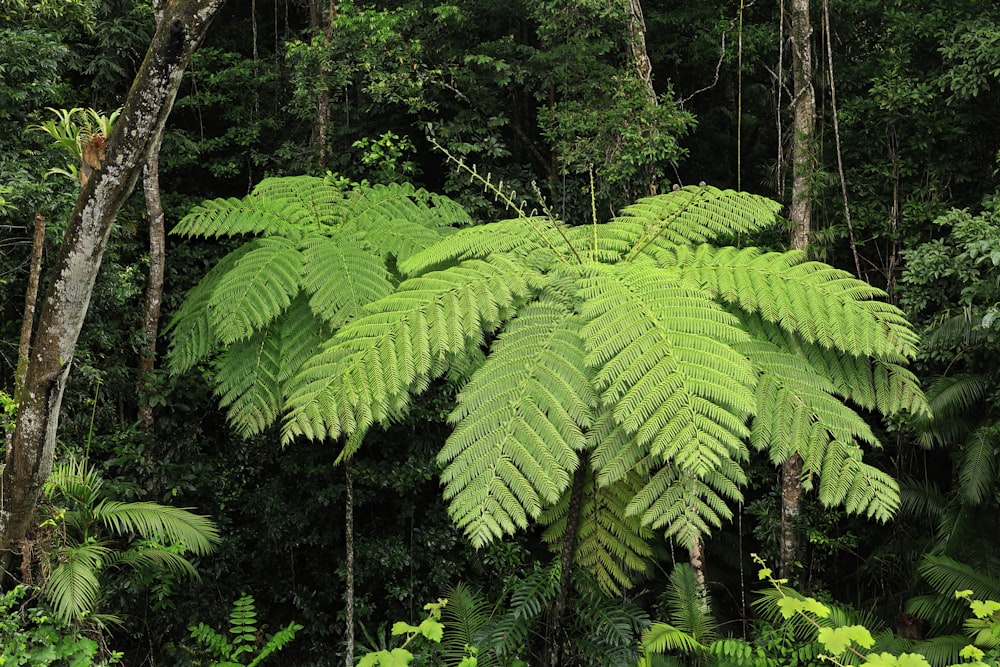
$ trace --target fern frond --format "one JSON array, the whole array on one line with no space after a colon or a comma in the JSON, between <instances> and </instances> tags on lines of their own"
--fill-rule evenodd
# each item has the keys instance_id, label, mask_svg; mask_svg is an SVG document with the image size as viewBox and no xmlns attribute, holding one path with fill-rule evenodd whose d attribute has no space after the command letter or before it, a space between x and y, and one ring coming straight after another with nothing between
<instances>
[{"instance_id":1,"label":"fern frond","mask_svg":"<svg viewBox=\"0 0 1000 667\"><path fill-rule=\"evenodd\" d=\"M95 517L111 531L119 535L134 534L146 539L162 543L179 543L196 555L207 555L221 539L217 527L209 518L195 514L185 509L148 502L125 502L105 500L93 509Z\"/></svg>"},{"instance_id":2,"label":"fern frond","mask_svg":"<svg viewBox=\"0 0 1000 667\"><path fill-rule=\"evenodd\" d=\"M215 392L219 397L220 407L226 408L228 421L244 437L262 432L276 422L284 405L286 381L300 369L305 360L317 353L328 335L310 310L309 303L300 295L279 318L247 340L234 343L227 348L216 361Z\"/></svg>"},{"instance_id":3,"label":"fern frond","mask_svg":"<svg viewBox=\"0 0 1000 667\"><path fill-rule=\"evenodd\" d=\"M246 245L252 248L240 257L226 274L220 277L208 302L211 325L220 342L226 344L246 339L265 326L287 308L299 291L304 258L296 242L286 238L275 236L255 240Z\"/></svg>"},{"instance_id":4,"label":"fern frond","mask_svg":"<svg viewBox=\"0 0 1000 667\"><path fill-rule=\"evenodd\" d=\"M445 466L442 476L451 517L477 548L495 538L527 526L528 517L537 519L544 504L554 504L566 489L586 439L581 431L589 425L596 398L586 373L579 319L571 310L552 301L534 302L521 309L493 345L488 359L457 397L457 405L448 420L457 426L438 455L438 462Z\"/></svg>"},{"instance_id":5,"label":"fern frond","mask_svg":"<svg viewBox=\"0 0 1000 667\"><path fill-rule=\"evenodd\" d=\"M391 277L382 259L340 238L329 238L318 236L307 239L303 253L302 287L311 295L310 304L313 313L334 329L344 325L359 314L363 306L389 294L393 288Z\"/></svg>"},{"instance_id":6,"label":"fern frond","mask_svg":"<svg viewBox=\"0 0 1000 667\"><path fill-rule=\"evenodd\" d=\"M825 506L843 505L847 513L864 514L881 522L890 520L900 506L900 495L898 482L886 473L863 462L861 449L856 444L846 444L833 439L826 447L820 472L819 499Z\"/></svg>"},{"instance_id":7,"label":"fern frond","mask_svg":"<svg viewBox=\"0 0 1000 667\"><path fill-rule=\"evenodd\" d=\"M990 379L982 375L958 374L951 376L941 376L932 381L926 392L930 408L930 414L918 416L914 421L914 426L918 431L920 444L926 447L949 445L953 445L966 438L979 422L970 414L987 396L992 387Z\"/></svg>"},{"instance_id":8,"label":"fern frond","mask_svg":"<svg viewBox=\"0 0 1000 667\"><path fill-rule=\"evenodd\" d=\"M343 195L320 178L304 176L265 179L250 194L241 200L232 198L207 201L196 207L175 226L171 233L185 236L206 238L252 234L289 236L306 227L333 223L332 213L343 200Z\"/></svg>"},{"instance_id":9,"label":"fern frond","mask_svg":"<svg viewBox=\"0 0 1000 667\"><path fill-rule=\"evenodd\" d=\"M399 264L400 271L405 275L412 276L449 266L467 259L485 259L493 255L502 254L523 257L541 249L553 250L553 256L567 261L571 254L557 228L562 223L543 217L529 217L502 221L462 229L449 236L446 243L440 243L415 254Z\"/></svg>"},{"instance_id":10,"label":"fern frond","mask_svg":"<svg viewBox=\"0 0 1000 667\"><path fill-rule=\"evenodd\" d=\"M185 295L185 299L165 330L171 338L168 365L171 373L178 374L184 373L213 351L219 342L212 321L212 312L209 305L217 285L253 247L248 244L228 254L204 276L200 282Z\"/></svg>"},{"instance_id":11,"label":"fern frond","mask_svg":"<svg viewBox=\"0 0 1000 667\"><path fill-rule=\"evenodd\" d=\"M587 363L595 369L595 386L601 393L601 403L612 408L615 420L638 447L647 447L663 461L670 460L698 475L712 468L716 459L743 450L742 440L747 434L745 420L752 410L755 379L751 366L732 346L747 335L735 326L738 322L698 290L676 282L676 276L669 271L632 265L618 265L581 280L580 293L586 300L581 312L587 323L584 332L588 353Z\"/></svg>"},{"instance_id":12,"label":"fern frond","mask_svg":"<svg viewBox=\"0 0 1000 667\"><path fill-rule=\"evenodd\" d=\"M671 571L665 595L668 617L676 627L686 632L701 644L709 644L717 637L716 624L710 613L705 589L698 581L694 568L689 563L677 563Z\"/></svg>"},{"instance_id":13,"label":"fern frond","mask_svg":"<svg viewBox=\"0 0 1000 667\"><path fill-rule=\"evenodd\" d=\"M364 308L365 314L341 328L321 352L307 362L289 385L283 433L284 441L300 435L313 439L334 438L368 428L375 422L384 423L406 410L410 394L421 392L448 367L449 355L465 352L470 344L482 344L485 333L496 328L531 291L527 283L530 272L516 264L498 258L489 263L473 260L452 268L405 281L395 293Z\"/></svg>"},{"instance_id":14,"label":"fern frond","mask_svg":"<svg viewBox=\"0 0 1000 667\"><path fill-rule=\"evenodd\" d=\"M647 571L652 553L649 542L653 535L651 531L641 525L636 517L627 517L624 512L628 503L641 487L641 481L634 475L612 486L597 488L593 474L588 474L584 487L577 533L575 563L594 577L601 590L609 595L618 596L634 584L634 577ZM540 522L547 526L542 539L553 549L558 549L565 534L570 498L570 492L565 492L557 504L543 512Z\"/></svg>"},{"instance_id":15,"label":"fern frond","mask_svg":"<svg viewBox=\"0 0 1000 667\"><path fill-rule=\"evenodd\" d=\"M445 597L448 601L447 605L441 609L442 621L445 625L445 632L441 645L443 655L448 664L457 664L466 656L466 647L480 647L492 617L493 607L482 594L462 582L445 590ZM477 666L488 667L496 667L497 661L489 651L481 650L477 655Z\"/></svg>"},{"instance_id":16,"label":"fern frond","mask_svg":"<svg viewBox=\"0 0 1000 667\"><path fill-rule=\"evenodd\" d=\"M710 241L722 237L755 231L774 224L776 213L782 206L774 201L755 195L729 190L720 190L711 186L688 186L664 194L642 199L624 209L619 217L609 223L609 227L633 236L633 255L654 242L665 242L672 245L685 245Z\"/></svg>"},{"instance_id":17,"label":"fern frond","mask_svg":"<svg viewBox=\"0 0 1000 667\"><path fill-rule=\"evenodd\" d=\"M762 253L754 249L745 250L699 246L696 250L678 249L677 265L682 275L692 280L713 295L750 313L758 313L765 321L778 324L787 331L796 333L806 342L834 348L855 356L877 356L893 362L915 357L917 336L900 309L883 301L885 293L843 271L818 262L809 262L801 251Z\"/></svg>"}]
</instances>

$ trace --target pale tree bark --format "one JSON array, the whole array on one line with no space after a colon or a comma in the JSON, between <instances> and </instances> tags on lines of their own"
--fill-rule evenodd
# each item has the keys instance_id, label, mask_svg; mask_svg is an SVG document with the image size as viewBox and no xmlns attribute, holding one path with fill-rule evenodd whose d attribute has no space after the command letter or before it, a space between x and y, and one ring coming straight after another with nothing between
<instances>
[{"instance_id":1,"label":"pale tree bark","mask_svg":"<svg viewBox=\"0 0 1000 667\"><path fill-rule=\"evenodd\" d=\"M790 242L793 249L806 249L811 231L813 187L818 160L815 134L816 112L811 43L811 26L809 0L791 0L790 23L793 87L792 198L789 215L792 226ZM798 554L798 541L796 529L801 510L803 460L796 452L782 463L782 497L779 571L782 578L789 578L792 566L796 561Z\"/></svg>"},{"instance_id":2,"label":"pale tree bark","mask_svg":"<svg viewBox=\"0 0 1000 667\"><path fill-rule=\"evenodd\" d=\"M653 84L652 65L648 55L645 37L645 23L640 0L625 0L628 5L628 40L630 57L637 76L643 87L648 106L656 106L658 101ZM657 186L656 179L650 168L648 188L648 192L650 196L657 194Z\"/></svg>"},{"instance_id":3,"label":"pale tree bark","mask_svg":"<svg viewBox=\"0 0 1000 667\"><path fill-rule=\"evenodd\" d=\"M12 444L0 482L0 552L8 565L13 550L31 529L37 497L52 468L62 395L115 215L133 188L155 138L160 134L182 81L183 72L223 0L173 0L163 9L163 16L108 141L105 162L92 175L78 196L39 316L38 327L32 343Z\"/></svg>"},{"instance_id":4,"label":"pale tree bark","mask_svg":"<svg viewBox=\"0 0 1000 667\"><path fill-rule=\"evenodd\" d=\"M138 414L140 428L146 432L151 432L154 424L153 410L149 398L153 385L156 357L156 345L158 336L165 270L165 218L159 186L159 156L162 140L162 131L153 140L143 172L143 188L149 225L149 265L140 333L143 341L138 360L139 388ZM162 22L165 0L154 0L153 7L157 28Z\"/></svg>"},{"instance_id":5,"label":"pale tree bark","mask_svg":"<svg viewBox=\"0 0 1000 667\"><path fill-rule=\"evenodd\" d=\"M351 461L346 461L345 466L345 487L346 491L345 514L345 546L346 550L345 565L346 569L345 614L346 636L345 666L350 667L354 666L355 636L354 632L355 620L355 587L354 576L355 572L354 525L353 470Z\"/></svg>"}]
</instances>

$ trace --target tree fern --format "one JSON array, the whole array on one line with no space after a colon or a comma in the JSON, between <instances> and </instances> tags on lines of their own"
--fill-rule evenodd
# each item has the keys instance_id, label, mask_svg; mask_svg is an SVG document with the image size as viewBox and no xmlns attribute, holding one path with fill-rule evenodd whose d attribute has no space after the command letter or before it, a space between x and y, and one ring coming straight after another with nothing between
<instances>
[{"instance_id":1,"label":"tree fern","mask_svg":"<svg viewBox=\"0 0 1000 667\"><path fill-rule=\"evenodd\" d=\"M463 384L450 420L455 429L439 453L450 514L476 547L538 521L549 524L549 538L567 533L569 482L581 464L590 468L579 520L577 557L608 590L621 590L649 552L639 544L656 530L689 546L733 516L729 504L742 498L749 444L777 460L798 451L821 500L885 521L899 505L898 488L890 477L862 461L862 446L877 446L876 437L853 407L889 413L926 410L924 397L904 363L914 355L917 337L899 310L883 301L884 292L800 253L712 247L708 242L754 232L772 223L779 205L761 197L703 186L681 189L637 202L608 224L573 227L547 217L525 217L443 233L452 208L416 191L368 191L324 199L313 181L278 181L250 196L272 200L268 221L252 226L245 211L231 216L233 229L260 231L283 240L248 250L196 291L177 325L179 368L212 347L194 339L207 333L218 338L223 327L201 312L232 271L254 282L267 261L297 278L300 291L324 329L300 349L286 380L275 381L283 315L302 301L283 276L268 277L266 299L233 286L231 346L253 341L238 358L219 358L234 369L221 393L232 411L249 411L242 428L252 433L281 411L284 438L350 439L352 453L369 427L399 418L409 407L410 397L450 370ZM215 230L207 208L189 230ZM327 328L331 333L308 360L308 349ZM393 268L407 278L394 288ZM283 248L295 246L300 261Z\"/></svg>"}]
</instances>

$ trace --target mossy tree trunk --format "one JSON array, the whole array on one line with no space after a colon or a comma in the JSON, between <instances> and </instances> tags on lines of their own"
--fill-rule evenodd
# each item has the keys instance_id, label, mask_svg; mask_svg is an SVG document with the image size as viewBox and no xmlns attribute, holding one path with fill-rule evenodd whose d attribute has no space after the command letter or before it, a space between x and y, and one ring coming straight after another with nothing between
<instances>
[{"instance_id":1,"label":"mossy tree trunk","mask_svg":"<svg viewBox=\"0 0 1000 667\"><path fill-rule=\"evenodd\" d=\"M793 92L792 197L789 215L792 226L790 243L793 249L806 249L811 231L812 200L817 161L816 132L816 102L812 78L813 74L811 43L812 28L810 18L809 0L791 0L790 27L792 58ZM782 498L779 572L782 578L789 578L792 567L798 557L798 542L796 528L801 511L803 459L796 452L782 463Z\"/></svg>"},{"instance_id":2,"label":"mossy tree trunk","mask_svg":"<svg viewBox=\"0 0 1000 667\"><path fill-rule=\"evenodd\" d=\"M13 439L2 475L0 497L0 553L6 562L30 530L39 493L52 468L60 408L65 384L113 222L121 206L133 188L155 140L162 131L182 80L183 72L223 0L172 0L168 4L109 139L105 160L79 193L40 313L27 364Z\"/></svg>"}]
</instances>

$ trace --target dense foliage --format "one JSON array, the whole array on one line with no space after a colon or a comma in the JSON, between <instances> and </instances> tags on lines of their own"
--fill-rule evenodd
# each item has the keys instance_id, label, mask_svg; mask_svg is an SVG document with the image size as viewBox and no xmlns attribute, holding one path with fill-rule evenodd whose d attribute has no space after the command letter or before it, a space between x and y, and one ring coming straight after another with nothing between
<instances>
[{"instance_id":1,"label":"dense foliage","mask_svg":"<svg viewBox=\"0 0 1000 667\"><path fill-rule=\"evenodd\" d=\"M143 294L150 262L147 216L140 187L117 216L63 400L57 468L21 561L7 561L0 610L3 655L28 664L246 664L343 665L347 586L352 582L358 656L400 649L389 630L399 619L421 619L424 602L444 628L440 643L415 638L406 648L421 664L548 665L558 644L564 664L667 664L756 664L804 663L831 649L757 599L752 551L776 563L781 501L774 466L794 450L806 457L806 495L792 585L767 586L769 603L798 588L882 641L893 633L916 644L876 644L876 654L918 653L935 666L955 663L968 639L970 600L1000 600L998 332L1000 328L1000 124L1000 11L989 2L812 1L819 171L810 187L816 220L808 254L790 253L777 209L790 198L792 96L787 3L576 0L230 0L221 10L188 71L162 140L160 185L169 228L164 314L156 371L139 377ZM0 1L0 407L9 433L34 221L44 218L43 268L54 264L79 187L80 134L58 120L110 119L122 104L154 30L156 3L145 0ZM997 611L976 606L985 639ZM152 405L155 422L148 430L137 417L140 403ZM705 550L701 571L686 565L690 547ZM685 449L678 435L693 429L698 446ZM575 539L576 565L560 557ZM683 402L692 423L672 421ZM43 272L40 300L54 277Z\"/></svg>"}]
</instances>

